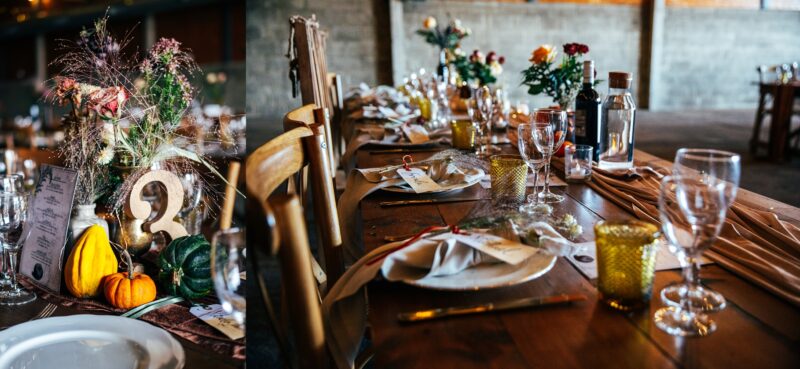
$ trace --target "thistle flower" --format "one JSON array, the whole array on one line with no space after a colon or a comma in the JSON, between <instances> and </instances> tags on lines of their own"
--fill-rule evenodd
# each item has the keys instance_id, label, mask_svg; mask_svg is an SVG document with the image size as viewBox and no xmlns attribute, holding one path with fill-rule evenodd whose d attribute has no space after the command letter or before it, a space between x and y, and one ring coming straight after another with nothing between
<instances>
[{"instance_id":1,"label":"thistle flower","mask_svg":"<svg viewBox=\"0 0 800 369\"><path fill-rule=\"evenodd\" d=\"M114 157L114 146L106 146L99 152L97 160L97 163L101 165L106 165L110 164Z\"/></svg>"}]
</instances>

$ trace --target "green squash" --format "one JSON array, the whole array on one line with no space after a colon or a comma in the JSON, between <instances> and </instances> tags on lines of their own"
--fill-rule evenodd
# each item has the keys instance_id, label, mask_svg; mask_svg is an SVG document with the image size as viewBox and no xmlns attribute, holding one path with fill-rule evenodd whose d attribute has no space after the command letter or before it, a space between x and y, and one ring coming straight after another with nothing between
<instances>
[{"instance_id":1,"label":"green squash","mask_svg":"<svg viewBox=\"0 0 800 369\"><path fill-rule=\"evenodd\" d=\"M208 241L201 235L192 235L178 238L172 241L160 254L158 258L159 273L158 278L163 289L169 294L183 297L187 299L196 299L208 295L214 286L211 276L211 264L210 259L211 247Z\"/></svg>"}]
</instances>

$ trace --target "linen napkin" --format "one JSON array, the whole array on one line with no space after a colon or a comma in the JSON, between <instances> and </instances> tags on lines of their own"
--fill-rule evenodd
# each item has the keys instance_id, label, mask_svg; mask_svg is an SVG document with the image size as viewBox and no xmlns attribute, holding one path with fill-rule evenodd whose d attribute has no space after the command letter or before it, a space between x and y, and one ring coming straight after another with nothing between
<instances>
[{"instance_id":1,"label":"linen napkin","mask_svg":"<svg viewBox=\"0 0 800 369\"><path fill-rule=\"evenodd\" d=\"M418 239L412 239L390 243L373 250L353 264L329 291L323 302L322 308L327 326L328 345L338 369L352 368L366 324L366 299L363 287L377 276L380 270L389 281L426 278L426 276L455 274L475 266L487 263L502 263L500 259L476 250L475 245L471 245L456 239L459 235L448 232L441 235L421 234ZM529 253L528 257L543 250L522 245ZM561 241L555 238L552 242L570 242L561 237Z\"/></svg>"},{"instance_id":2,"label":"linen napkin","mask_svg":"<svg viewBox=\"0 0 800 369\"><path fill-rule=\"evenodd\" d=\"M704 255L729 271L771 292L795 305L800 306L800 228L786 221L781 220L779 216L772 212L753 208L736 201L729 210L720 235L717 240ZM592 181L587 184L604 197L632 214L639 219L660 224L657 205L660 188L659 176L647 170L635 171L635 175L608 172L593 168ZM670 173L670 168L654 167L654 171L661 173ZM557 164L563 166L563 162L559 160Z\"/></svg>"},{"instance_id":3,"label":"linen napkin","mask_svg":"<svg viewBox=\"0 0 800 369\"><path fill-rule=\"evenodd\" d=\"M352 169L348 176L344 192L339 199L337 209L342 233L345 261L348 264L356 260L363 254L361 237L356 230L355 221L360 201L369 194L381 188L403 185L407 183L397 174L397 170L404 167L401 165L364 169ZM477 168L460 168L455 164L445 159L433 158L411 164L410 167L420 167L427 166L427 174L442 187L454 186L473 181L483 176L484 172Z\"/></svg>"},{"instance_id":4,"label":"linen napkin","mask_svg":"<svg viewBox=\"0 0 800 369\"><path fill-rule=\"evenodd\" d=\"M380 124L364 124L356 126L347 143L345 151L342 156L342 162L349 166L350 170L354 164L352 160L358 150L365 145L369 144L376 145L387 148L410 148L438 144L446 144L450 142L449 137L449 128L428 132L429 140L424 142L411 143L404 135L399 127L392 127Z\"/></svg>"}]
</instances>

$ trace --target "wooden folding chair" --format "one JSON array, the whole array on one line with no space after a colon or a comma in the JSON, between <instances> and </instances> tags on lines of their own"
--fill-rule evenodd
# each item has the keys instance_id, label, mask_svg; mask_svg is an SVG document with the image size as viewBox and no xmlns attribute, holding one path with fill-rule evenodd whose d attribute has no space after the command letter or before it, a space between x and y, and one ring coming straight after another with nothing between
<instances>
[{"instance_id":1,"label":"wooden folding chair","mask_svg":"<svg viewBox=\"0 0 800 369\"><path fill-rule=\"evenodd\" d=\"M325 33L321 31L315 15L309 19L299 16L294 16L289 19L292 32L290 51L290 67L296 67L296 71L299 81L303 104L314 104L325 109L325 115L329 115L335 108L329 91L327 65L325 54ZM327 147L331 168L330 174L334 176L339 160L334 154L333 147ZM324 125L327 142L334 142L329 120L326 119Z\"/></svg>"}]
</instances>

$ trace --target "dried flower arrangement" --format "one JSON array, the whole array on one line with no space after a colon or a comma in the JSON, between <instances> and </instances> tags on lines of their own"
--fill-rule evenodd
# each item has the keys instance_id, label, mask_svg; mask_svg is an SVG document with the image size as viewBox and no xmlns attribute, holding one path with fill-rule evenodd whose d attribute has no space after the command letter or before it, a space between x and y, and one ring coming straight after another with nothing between
<instances>
[{"instance_id":1,"label":"dried flower arrangement","mask_svg":"<svg viewBox=\"0 0 800 369\"><path fill-rule=\"evenodd\" d=\"M63 105L71 103L72 109L63 119L67 144L59 150L67 165L79 171L79 204L92 203L104 194L110 194L112 210L117 211L122 207L135 181L154 167L182 173L193 171L192 162L200 163L222 179L220 174L202 155L178 146L178 139L191 144L197 138L180 133L197 130L194 121L185 115L196 91L189 81L199 69L190 53L182 48L179 42L173 39L160 39L140 62L130 64L120 55L127 43L127 38L119 42L109 33L106 16L96 21L91 29L82 31L77 42L65 41L62 46L67 53L53 62L63 70L55 80L55 88L48 98ZM119 174L115 169L124 168L126 174L123 179Z\"/></svg>"}]
</instances>

